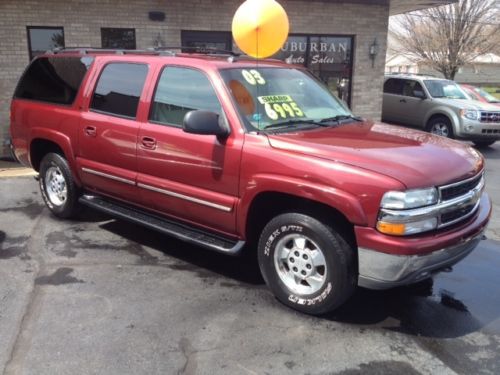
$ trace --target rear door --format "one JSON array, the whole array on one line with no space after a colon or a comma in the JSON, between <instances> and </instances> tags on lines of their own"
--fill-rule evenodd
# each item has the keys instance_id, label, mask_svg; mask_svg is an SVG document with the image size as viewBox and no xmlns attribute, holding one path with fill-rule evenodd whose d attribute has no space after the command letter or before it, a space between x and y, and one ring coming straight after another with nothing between
<instances>
[{"instance_id":1,"label":"rear door","mask_svg":"<svg viewBox=\"0 0 500 375\"><path fill-rule=\"evenodd\" d=\"M384 82L383 105L382 116L384 121L391 122L400 123L404 123L405 118L404 107L406 100L403 93L404 80L399 78L389 78Z\"/></svg>"},{"instance_id":2,"label":"rear door","mask_svg":"<svg viewBox=\"0 0 500 375\"><path fill-rule=\"evenodd\" d=\"M182 126L184 117L187 112L200 109L212 111L224 115L221 102L207 74L203 71L192 68L173 66L165 66L160 73L156 88L151 101L151 107L148 122L141 125L138 140L138 185L143 205L162 213L230 234L235 232L235 214L238 190L240 160L243 141L242 134L234 131L224 140L212 135L200 135L184 133Z\"/></svg>"},{"instance_id":3,"label":"rear door","mask_svg":"<svg viewBox=\"0 0 500 375\"><path fill-rule=\"evenodd\" d=\"M148 65L142 63L128 62L112 62L105 64L100 73L87 110L84 109L79 127L79 150L77 161L83 183L87 187L105 194L132 201L138 201L136 184L137 170L137 136L139 129L136 119L141 95L148 72Z\"/></svg>"}]
</instances>

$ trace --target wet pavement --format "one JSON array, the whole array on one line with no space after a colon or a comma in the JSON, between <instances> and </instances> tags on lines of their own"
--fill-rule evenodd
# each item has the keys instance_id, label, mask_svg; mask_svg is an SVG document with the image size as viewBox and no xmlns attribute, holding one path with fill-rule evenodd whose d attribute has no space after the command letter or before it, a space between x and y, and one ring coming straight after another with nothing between
<instances>
[{"instance_id":1,"label":"wet pavement","mask_svg":"<svg viewBox=\"0 0 500 375\"><path fill-rule=\"evenodd\" d=\"M488 188L497 210L487 233L489 239L481 242L478 248L450 272L438 275L433 281L409 287L379 292L360 289L348 303L333 314L319 318L302 315L282 306L266 289L253 257L232 258L185 244L149 230L87 210L78 221L61 221L52 217L42 203L35 181L31 178L0 178L0 370L7 374L283 374L500 374L500 222L500 144L485 152L488 159Z\"/></svg>"}]
</instances>

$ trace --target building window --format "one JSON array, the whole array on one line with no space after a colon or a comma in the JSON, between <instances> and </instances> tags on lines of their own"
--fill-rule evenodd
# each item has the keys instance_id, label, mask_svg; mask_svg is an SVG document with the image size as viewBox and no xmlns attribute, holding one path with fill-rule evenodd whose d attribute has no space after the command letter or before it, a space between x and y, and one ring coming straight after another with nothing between
<instances>
[{"instance_id":1,"label":"building window","mask_svg":"<svg viewBox=\"0 0 500 375\"><path fill-rule=\"evenodd\" d=\"M35 57L55 48L61 48L65 46L64 37L64 31L63 27L27 26L28 42L29 56L31 61Z\"/></svg>"},{"instance_id":2,"label":"building window","mask_svg":"<svg viewBox=\"0 0 500 375\"><path fill-rule=\"evenodd\" d=\"M286 63L297 64L305 66L324 82L334 94L347 103L351 104L351 94L353 55L353 36L345 36L323 35L319 36L311 35L291 35L280 50L272 57L288 62Z\"/></svg>"},{"instance_id":3,"label":"building window","mask_svg":"<svg viewBox=\"0 0 500 375\"><path fill-rule=\"evenodd\" d=\"M101 39L103 48L118 49L136 49L136 44L135 29L125 28L101 28Z\"/></svg>"},{"instance_id":4,"label":"building window","mask_svg":"<svg viewBox=\"0 0 500 375\"><path fill-rule=\"evenodd\" d=\"M201 49L208 48L221 50L232 51L232 36L230 32L206 31L195 31L181 30L181 42L183 47L188 47ZM193 51L189 49L186 49L183 51L188 52Z\"/></svg>"}]
</instances>

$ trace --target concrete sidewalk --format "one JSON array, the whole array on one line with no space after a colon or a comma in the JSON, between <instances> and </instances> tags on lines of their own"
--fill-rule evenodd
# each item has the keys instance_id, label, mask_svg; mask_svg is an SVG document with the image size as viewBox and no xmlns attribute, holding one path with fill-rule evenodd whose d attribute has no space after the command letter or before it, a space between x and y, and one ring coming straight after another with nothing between
<instances>
[{"instance_id":1,"label":"concrete sidewalk","mask_svg":"<svg viewBox=\"0 0 500 375\"><path fill-rule=\"evenodd\" d=\"M0 178L5 177L14 177L33 176L37 175L37 172L30 168L27 168L16 162L12 161L0 160Z\"/></svg>"}]
</instances>

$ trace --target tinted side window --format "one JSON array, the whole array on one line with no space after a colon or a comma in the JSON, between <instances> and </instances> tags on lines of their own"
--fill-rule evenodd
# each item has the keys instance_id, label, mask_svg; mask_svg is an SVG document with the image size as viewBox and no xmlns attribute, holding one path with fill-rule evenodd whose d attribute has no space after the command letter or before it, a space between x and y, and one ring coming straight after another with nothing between
<instances>
[{"instance_id":1,"label":"tinted side window","mask_svg":"<svg viewBox=\"0 0 500 375\"><path fill-rule=\"evenodd\" d=\"M148 71L147 65L143 64L121 63L109 63L103 70L100 76L92 99L91 108L95 110L108 113L131 118L135 118L137 111L139 100Z\"/></svg>"},{"instance_id":2,"label":"tinted side window","mask_svg":"<svg viewBox=\"0 0 500 375\"><path fill-rule=\"evenodd\" d=\"M403 82L405 81L398 79L389 79L385 82L384 87L384 93L386 93L398 95L402 95L403 93Z\"/></svg>"},{"instance_id":3,"label":"tinted side window","mask_svg":"<svg viewBox=\"0 0 500 375\"><path fill-rule=\"evenodd\" d=\"M72 104L77 94L81 84L93 60L91 57L41 57L32 62L22 77L15 91L14 97L58 104Z\"/></svg>"},{"instance_id":4,"label":"tinted side window","mask_svg":"<svg viewBox=\"0 0 500 375\"><path fill-rule=\"evenodd\" d=\"M150 120L155 122L177 126L182 126L184 117L188 111L201 109L221 113L221 106L214 90L208 79L202 72L191 69L172 67L165 68L160 77L156 90L150 116Z\"/></svg>"},{"instance_id":5,"label":"tinted side window","mask_svg":"<svg viewBox=\"0 0 500 375\"><path fill-rule=\"evenodd\" d=\"M411 97L414 97L414 91L423 91L422 87L419 82L411 80L405 80L404 83L403 91L403 95Z\"/></svg>"}]
</instances>

